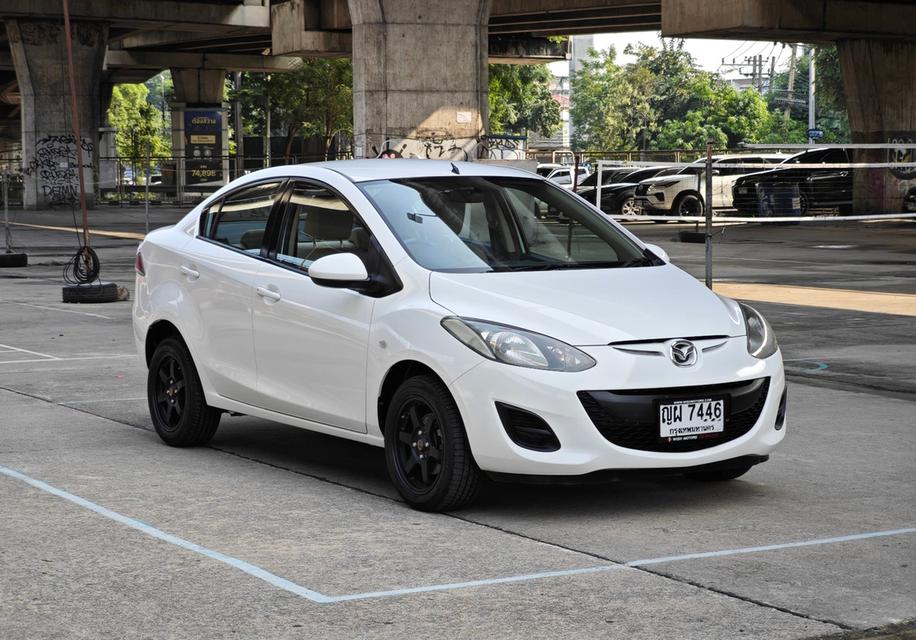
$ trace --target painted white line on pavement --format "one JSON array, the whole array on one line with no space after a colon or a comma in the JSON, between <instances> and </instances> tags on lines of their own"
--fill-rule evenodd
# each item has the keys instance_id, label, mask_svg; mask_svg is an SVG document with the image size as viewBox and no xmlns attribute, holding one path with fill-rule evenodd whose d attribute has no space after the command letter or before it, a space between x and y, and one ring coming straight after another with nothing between
<instances>
[{"instance_id":1,"label":"painted white line on pavement","mask_svg":"<svg viewBox=\"0 0 916 640\"><path fill-rule=\"evenodd\" d=\"M229 565L279 588L316 602L324 603L333 601L321 594L296 584L249 563L196 544L162 531L142 522L113 511L14 470L0 465L0 474L20 480L36 488L71 502L105 517L132 528L152 537Z\"/></svg>"},{"instance_id":2,"label":"painted white line on pavement","mask_svg":"<svg viewBox=\"0 0 916 640\"><path fill-rule=\"evenodd\" d=\"M90 317L105 319L110 320L115 320L115 318L101 314L80 311L69 309L64 309L60 308L21 302L11 302L14 304L31 307L39 309L55 311L66 313L82 315Z\"/></svg>"},{"instance_id":3,"label":"painted white line on pavement","mask_svg":"<svg viewBox=\"0 0 916 640\"><path fill-rule=\"evenodd\" d=\"M63 362L72 361L95 360L117 359L132 358L137 358L136 354L109 354L107 355L85 356L63 357L48 356L43 358L31 359L9 360L0 360L0 365L11 364L36 363L41 362Z\"/></svg>"},{"instance_id":4,"label":"painted white line on pavement","mask_svg":"<svg viewBox=\"0 0 916 640\"><path fill-rule=\"evenodd\" d=\"M406 595L530 581L549 578L591 574L664 563L710 558L714 558L804 547L833 544L916 533L916 527L905 528L786 543L653 558L620 563L609 563L599 566L519 575L452 583L448 583L380 591L328 596L292 582L245 561L196 544L160 530L140 521L118 513L5 466L0 465L0 474L25 482L33 487L64 499L98 514L158 539L229 565L279 588L317 603L332 603L400 596Z\"/></svg>"},{"instance_id":5,"label":"painted white line on pavement","mask_svg":"<svg viewBox=\"0 0 916 640\"><path fill-rule=\"evenodd\" d=\"M0 344L0 348L5 349L5 352L18 352L28 354L39 357L43 360L58 360L55 356L50 355L24 349L18 348L8 345ZM29 360L20 360L17 362L24 362Z\"/></svg>"},{"instance_id":6,"label":"painted white line on pavement","mask_svg":"<svg viewBox=\"0 0 916 640\"><path fill-rule=\"evenodd\" d=\"M146 396L141 397L117 398L84 399L63 400L55 401L56 404L61 405L83 404L107 402L122 402L147 400Z\"/></svg>"}]
</instances>

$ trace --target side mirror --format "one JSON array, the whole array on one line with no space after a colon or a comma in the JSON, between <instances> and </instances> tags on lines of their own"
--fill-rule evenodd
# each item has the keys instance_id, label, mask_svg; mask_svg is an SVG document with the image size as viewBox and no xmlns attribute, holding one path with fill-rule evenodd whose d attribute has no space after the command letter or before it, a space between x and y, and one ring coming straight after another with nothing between
<instances>
[{"instance_id":1,"label":"side mirror","mask_svg":"<svg viewBox=\"0 0 916 640\"><path fill-rule=\"evenodd\" d=\"M665 262L666 264L670 264L670 258L666 251L657 245L651 244L646 244L645 247L659 258Z\"/></svg>"},{"instance_id":2,"label":"side mirror","mask_svg":"<svg viewBox=\"0 0 916 640\"><path fill-rule=\"evenodd\" d=\"M371 283L365 266L360 258L351 253L339 253L322 257L314 261L308 268L308 275L316 285L335 288L359 288L367 286Z\"/></svg>"}]
</instances>

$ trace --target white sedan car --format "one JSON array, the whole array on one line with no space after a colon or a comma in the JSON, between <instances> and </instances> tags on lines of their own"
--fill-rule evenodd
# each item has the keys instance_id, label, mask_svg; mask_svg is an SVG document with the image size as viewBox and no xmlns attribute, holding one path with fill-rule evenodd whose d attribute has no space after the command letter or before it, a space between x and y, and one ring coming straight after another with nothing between
<instances>
[{"instance_id":1,"label":"white sedan car","mask_svg":"<svg viewBox=\"0 0 916 640\"><path fill-rule=\"evenodd\" d=\"M152 231L138 249L134 323L138 350L149 367L148 394L152 422L164 442L176 446L202 445L214 435L223 412L243 413L383 447L391 480L408 504L423 510L455 509L475 498L483 472L498 479L565 479L606 471L653 470L719 480L735 478L766 458L785 435L786 384L780 352L770 326L756 310L715 294L669 262L662 249L645 244L578 197L528 172L503 167L423 160L367 160L280 167L252 173L219 190L174 226Z\"/></svg>"}]
</instances>

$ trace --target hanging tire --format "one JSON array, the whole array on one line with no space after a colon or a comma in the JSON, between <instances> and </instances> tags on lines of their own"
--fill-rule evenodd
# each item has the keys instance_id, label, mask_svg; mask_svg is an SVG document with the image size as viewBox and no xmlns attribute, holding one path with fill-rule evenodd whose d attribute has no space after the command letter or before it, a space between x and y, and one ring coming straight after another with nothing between
<instances>
[{"instance_id":1,"label":"hanging tire","mask_svg":"<svg viewBox=\"0 0 916 640\"><path fill-rule=\"evenodd\" d=\"M689 472L684 475L693 480L704 481L719 482L733 480L743 475L749 471L753 465L747 464L740 465L713 470Z\"/></svg>"},{"instance_id":2,"label":"hanging tire","mask_svg":"<svg viewBox=\"0 0 916 640\"><path fill-rule=\"evenodd\" d=\"M457 509L472 502L479 491L481 474L473 458L459 411L448 389L434 376L422 375L406 379L393 395L385 416L385 455L389 476L402 498L413 508L424 511L447 511Z\"/></svg>"},{"instance_id":3,"label":"hanging tire","mask_svg":"<svg viewBox=\"0 0 916 640\"><path fill-rule=\"evenodd\" d=\"M15 268L26 267L28 263L28 256L24 253L0 253L0 268Z\"/></svg>"},{"instance_id":4,"label":"hanging tire","mask_svg":"<svg viewBox=\"0 0 916 640\"><path fill-rule=\"evenodd\" d=\"M167 445L179 447L199 446L207 443L214 435L219 425L221 411L206 404L205 397L195 365L185 344L177 338L166 338L156 348L150 362L147 389L149 411L156 432Z\"/></svg>"}]
</instances>

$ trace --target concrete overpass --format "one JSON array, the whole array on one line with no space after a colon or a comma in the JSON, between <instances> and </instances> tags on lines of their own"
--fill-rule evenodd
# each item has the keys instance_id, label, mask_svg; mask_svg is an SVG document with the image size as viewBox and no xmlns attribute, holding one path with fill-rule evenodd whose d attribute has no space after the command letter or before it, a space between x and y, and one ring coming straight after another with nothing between
<instances>
[{"instance_id":1,"label":"concrete overpass","mask_svg":"<svg viewBox=\"0 0 916 640\"><path fill-rule=\"evenodd\" d=\"M69 146L93 149L111 84L140 81L168 67L173 70L177 102L193 109L218 109L226 70L282 71L296 64L295 55L352 56L354 61L354 126L357 155L370 154L390 140L437 139L454 151L471 153L486 130L487 61L550 59L564 53L543 41L551 35L661 29L664 35L838 43L850 102L851 123L856 141L883 141L894 136L916 136L916 32L916 4L902 0L729 0L342 0L70 0L80 89L81 140L69 140L62 53L61 0L2 0L0 15L6 29L0 29L0 134L15 135L20 120L27 205L46 205L49 193L45 178L66 180L53 158ZM92 167L91 152L83 161Z\"/></svg>"}]
</instances>

